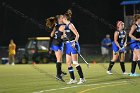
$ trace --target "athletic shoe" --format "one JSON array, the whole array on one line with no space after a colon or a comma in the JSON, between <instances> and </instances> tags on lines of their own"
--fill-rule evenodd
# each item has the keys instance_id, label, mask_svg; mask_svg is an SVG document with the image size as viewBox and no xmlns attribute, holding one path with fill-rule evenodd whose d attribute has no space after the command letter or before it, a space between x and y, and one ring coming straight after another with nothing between
<instances>
[{"instance_id":1,"label":"athletic shoe","mask_svg":"<svg viewBox=\"0 0 140 93\"><path fill-rule=\"evenodd\" d=\"M14 61L11 65L15 65Z\"/></svg>"},{"instance_id":2,"label":"athletic shoe","mask_svg":"<svg viewBox=\"0 0 140 93\"><path fill-rule=\"evenodd\" d=\"M73 84L77 82L77 80L76 79L72 80L74 79L70 79L70 81L66 83L69 84Z\"/></svg>"},{"instance_id":3,"label":"athletic shoe","mask_svg":"<svg viewBox=\"0 0 140 93\"><path fill-rule=\"evenodd\" d=\"M125 72L121 73L124 75L128 75L130 73Z\"/></svg>"},{"instance_id":4,"label":"athletic shoe","mask_svg":"<svg viewBox=\"0 0 140 93\"><path fill-rule=\"evenodd\" d=\"M110 71L105 72L110 75L114 74Z\"/></svg>"},{"instance_id":5,"label":"athletic shoe","mask_svg":"<svg viewBox=\"0 0 140 93\"><path fill-rule=\"evenodd\" d=\"M8 62L4 65L9 65L9 62Z\"/></svg>"},{"instance_id":6,"label":"athletic shoe","mask_svg":"<svg viewBox=\"0 0 140 93\"><path fill-rule=\"evenodd\" d=\"M76 84L83 84L86 80L84 78L80 78L80 81Z\"/></svg>"},{"instance_id":7,"label":"athletic shoe","mask_svg":"<svg viewBox=\"0 0 140 93\"><path fill-rule=\"evenodd\" d=\"M57 74L56 79L60 81L65 82L62 77L63 76L58 76Z\"/></svg>"},{"instance_id":8,"label":"athletic shoe","mask_svg":"<svg viewBox=\"0 0 140 93\"><path fill-rule=\"evenodd\" d=\"M140 76L140 75L135 73L133 75L132 73L128 75L133 77L137 76Z\"/></svg>"}]
</instances>

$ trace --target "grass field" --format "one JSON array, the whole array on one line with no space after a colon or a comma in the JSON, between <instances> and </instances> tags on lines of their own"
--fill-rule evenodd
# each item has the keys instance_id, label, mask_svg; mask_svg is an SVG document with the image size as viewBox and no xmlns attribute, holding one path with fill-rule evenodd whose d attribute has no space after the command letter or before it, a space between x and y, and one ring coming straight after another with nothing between
<instances>
[{"instance_id":1,"label":"grass field","mask_svg":"<svg viewBox=\"0 0 140 93\"><path fill-rule=\"evenodd\" d=\"M120 67L118 63L116 63L113 69L114 74L112 75L108 75L107 76L105 68L109 65L106 63L99 63L95 64L90 64L90 68L87 68L85 64L80 64L82 65L84 74L86 79L86 83L81 85L74 84L70 85L67 85L67 84L60 81L57 81L55 78L55 64L37 64L33 66L32 64L24 65L17 65L13 66L9 65L0 65L0 93L139 93L140 91L140 77L130 77L126 75L122 75L121 72ZM130 68L131 64L127 62L126 66L127 72L130 72ZM69 74L64 77L64 78L67 83L69 80ZM63 70L67 72L67 69L65 64L63 64ZM79 79L76 70L75 69L75 74L78 81ZM137 67L137 73L140 73L140 72Z\"/></svg>"}]
</instances>

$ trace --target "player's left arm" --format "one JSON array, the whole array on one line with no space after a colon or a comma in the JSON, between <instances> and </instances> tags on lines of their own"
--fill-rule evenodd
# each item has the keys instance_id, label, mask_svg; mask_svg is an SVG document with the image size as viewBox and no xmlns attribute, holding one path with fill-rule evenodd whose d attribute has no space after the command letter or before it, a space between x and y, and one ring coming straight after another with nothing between
<instances>
[{"instance_id":1,"label":"player's left arm","mask_svg":"<svg viewBox=\"0 0 140 93\"><path fill-rule=\"evenodd\" d=\"M75 38L76 43L79 39L79 32L78 34L77 30L73 24L70 24L69 26L70 30L74 33L76 37Z\"/></svg>"},{"instance_id":2,"label":"player's left arm","mask_svg":"<svg viewBox=\"0 0 140 93\"><path fill-rule=\"evenodd\" d=\"M10 52L10 45L9 43L8 52Z\"/></svg>"},{"instance_id":3,"label":"player's left arm","mask_svg":"<svg viewBox=\"0 0 140 93\"><path fill-rule=\"evenodd\" d=\"M16 44L14 44L15 49L16 51Z\"/></svg>"},{"instance_id":4,"label":"player's left arm","mask_svg":"<svg viewBox=\"0 0 140 93\"><path fill-rule=\"evenodd\" d=\"M127 33L125 31L125 38L124 47L128 46L127 45Z\"/></svg>"}]
</instances>

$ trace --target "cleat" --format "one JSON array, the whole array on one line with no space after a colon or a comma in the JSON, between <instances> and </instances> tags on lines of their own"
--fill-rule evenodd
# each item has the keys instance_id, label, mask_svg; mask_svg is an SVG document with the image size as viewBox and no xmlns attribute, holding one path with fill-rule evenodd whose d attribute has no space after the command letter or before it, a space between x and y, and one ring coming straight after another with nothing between
<instances>
[{"instance_id":1,"label":"cleat","mask_svg":"<svg viewBox=\"0 0 140 93\"><path fill-rule=\"evenodd\" d=\"M125 72L121 73L124 75L128 75L130 73Z\"/></svg>"},{"instance_id":2,"label":"cleat","mask_svg":"<svg viewBox=\"0 0 140 93\"><path fill-rule=\"evenodd\" d=\"M80 81L76 84L82 84L86 82L87 81L83 78L80 78Z\"/></svg>"},{"instance_id":3,"label":"cleat","mask_svg":"<svg viewBox=\"0 0 140 93\"><path fill-rule=\"evenodd\" d=\"M136 76L140 76L140 75L135 73L134 74L130 73L132 74L129 74L129 76L136 77Z\"/></svg>"},{"instance_id":4,"label":"cleat","mask_svg":"<svg viewBox=\"0 0 140 93\"><path fill-rule=\"evenodd\" d=\"M15 65L14 61L11 65Z\"/></svg>"},{"instance_id":5,"label":"cleat","mask_svg":"<svg viewBox=\"0 0 140 93\"><path fill-rule=\"evenodd\" d=\"M114 74L110 71L105 72L110 75Z\"/></svg>"},{"instance_id":6,"label":"cleat","mask_svg":"<svg viewBox=\"0 0 140 93\"><path fill-rule=\"evenodd\" d=\"M60 81L65 82L62 77L63 76L58 76L57 74L56 79Z\"/></svg>"},{"instance_id":7,"label":"cleat","mask_svg":"<svg viewBox=\"0 0 140 93\"><path fill-rule=\"evenodd\" d=\"M10 65L8 61L5 65Z\"/></svg>"},{"instance_id":8,"label":"cleat","mask_svg":"<svg viewBox=\"0 0 140 93\"><path fill-rule=\"evenodd\" d=\"M70 79L70 81L66 83L69 84L73 84L77 82L77 80L76 79L72 80L74 79Z\"/></svg>"}]
</instances>

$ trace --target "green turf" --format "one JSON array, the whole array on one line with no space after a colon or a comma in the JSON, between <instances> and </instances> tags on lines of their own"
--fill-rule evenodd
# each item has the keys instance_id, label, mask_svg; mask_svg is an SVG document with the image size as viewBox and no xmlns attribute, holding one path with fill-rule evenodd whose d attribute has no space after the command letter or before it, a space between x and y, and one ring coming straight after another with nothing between
<instances>
[{"instance_id":1,"label":"green turf","mask_svg":"<svg viewBox=\"0 0 140 93\"><path fill-rule=\"evenodd\" d=\"M34 65L39 68L39 70L34 68L33 67L30 63L30 65L17 65L13 66L9 65L0 65L0 93L139 93L140 89L140 77L130 77L126 75L122 75L121 72L120 67L118 63L116 64L115 65L113 69L114 75L107 75L106 72L105 68L109 65L105 63L99 63L95 64L90 64L90 68L88 69L85 64L80 64L82 65L84 74L86 79L86 83L81 85L74 84L70 85L68 85L65 83L55 80L55 64L46 64ZM131 64L127 62L126 67L127 71L130 72L130 68ZM68 82L69 80L69 73L68 75L64 77L65 81ZM67 72L67 69L65 64L63 64L63 70ZM75 69L75 74L78 81L79 78L77 73ZM140 72L137 67L137 73L140 73ZM50 90L51 88L51 92Z\"/></svg>"}]
</instances>

